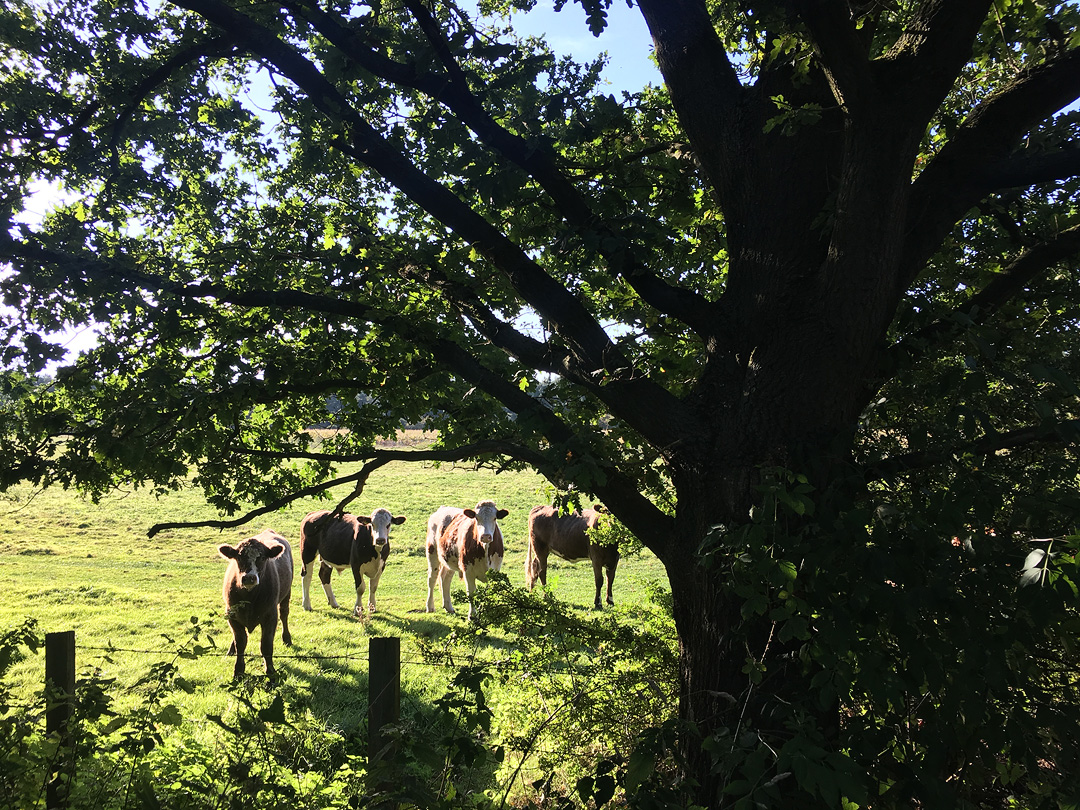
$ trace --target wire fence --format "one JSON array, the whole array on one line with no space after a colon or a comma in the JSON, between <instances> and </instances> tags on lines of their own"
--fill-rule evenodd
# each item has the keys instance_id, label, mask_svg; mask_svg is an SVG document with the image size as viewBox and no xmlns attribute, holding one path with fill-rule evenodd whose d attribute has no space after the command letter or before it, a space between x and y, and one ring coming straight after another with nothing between
<instances>
[{"instance_id":1,"label":"wire fence","mask_svg":"<svg viewBox=\"0 0 1080 810\"><path fill-rule=\"evenodd\" d=\"M178 651L174 649L159 649L155 650L108 646L83 645L77 644L75 649L90 652L117 653L127 653L165 658L178 656L187 659L225 657L225 651L219 648L207 652ZM313 661L330 660L341 660L356 661L368 663L370 658L366 653L318 654L280 654L275 651L273 660L309 660ZM461 664L450 661L434 661L430 659L402 657L400 662L404 665L425 666L436 668L459 668ZM473 661L477 663L502 669L509 667L507 663L495 661ZM522 671L528 671L527 668L518 668Z\"/></svg>"},{"instance_id":2,"label":"wire fence","mask_svg":"<svg viewBox=\"0 0 1080 810\"><path fill-rule=\"evenodd\" d=\"M537 668L533 666L525 666L511 661L479 658L475 656L464 656L460 659L449 656L444 660L401 655L400 660L402 666L425 667L436 669L459 669L465 666L478 666L501 672L534 673ZM181 657L185 659L218 658L226 657L225 648L201 651L178 650L174 648L148 649L77 644L75 650L99 653L124 653L163 658ZM353 661L371 664L367 652L329 654L308 653L292 654L274 652L274 660L315 661ZM561 666L550 666L545 669L551 674L588 676L595 673L602 667L598 664L577 664L567 661ZM258 657L258 650L249 650L247 655Z\"/></svg>"}]
</instances>

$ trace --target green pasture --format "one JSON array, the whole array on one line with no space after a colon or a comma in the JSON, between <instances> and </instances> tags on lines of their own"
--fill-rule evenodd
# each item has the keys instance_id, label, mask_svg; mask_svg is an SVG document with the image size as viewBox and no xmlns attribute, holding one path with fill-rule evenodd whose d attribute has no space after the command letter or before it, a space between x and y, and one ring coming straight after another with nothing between
<instances>
[{"instance_id":1,"label":"green pasture","mask_svg":"<svg viewBox=\"0 0 1080 810\"><path fill-rule=\"evenodd\" d=\"M531 506L551 500L543 478L529 472L503 472L446 464L439 466L398 462L378 470L349 510L361 514L383 506L408 520L393 530L388 566L377 593L378 611L360 620L351 614L355 598L350 572L334 575L333 586L341 608L330 609L316 575L312 581L312 613L302 610L298 529L303 515L349 494L347 489L333 492L331 500L306 500L234 530L198 529L164 531L148 540L147 527L163 521L198 521L217 517L193 489L158 498L141 490L119 493L96 504L64 489L15 489L0 497L0 627L11 628L30 616L38 621L40 632L75 630L78 672L115 680L116 692L123 697L155 661L168 660L194 629L210 631L212 652L179 660L180 673L193 689L173 697L189 726L206 725L206 716L226 714L238 695L230 683L233 662L223 655L232 637L223 616L221 585L225 565L216 548L270 526L291 541L296 565L290 624L294 646L283 647L278 631L274 656L284 685L328 726L355 733L365 722L368 637L375 635L401 636L403 714L411 701L424 702L444 693L454 670L422 661L419 646L436 647L471 638L474 655L488 660L507 656L514 640L476 629L466 621L467 606L459 603L457 616L444 614L436 585L436 614L426 614L427 563L423 548L427 516L442 504L469 506L488 497L510 513L501 523L507 548L503 569L513 586L523 586L527 515ZM646 551L621 560L615 587L616 617L631 623L648 587L665 580L662 564ZM592 614L593 578L589 563L567 564L552 557L548 583L557 598ZM18 693L30 694L42 687L44 662L40 653L18 663L9 676ZM492 694L497 722L513 725L516 694ZM263 678L256 631L249 649L248 672L256 682ZM464 585L455 578L455 594L464 594Z\"/></svg>"}]
</instances>

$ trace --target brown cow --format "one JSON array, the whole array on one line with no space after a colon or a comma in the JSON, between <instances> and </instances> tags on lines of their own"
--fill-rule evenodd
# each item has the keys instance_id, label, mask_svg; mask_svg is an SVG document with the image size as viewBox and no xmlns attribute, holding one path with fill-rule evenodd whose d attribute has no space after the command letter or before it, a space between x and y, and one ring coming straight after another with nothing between
<instances>
[{"instance_id":1,"label":"brown cow","mask_svg":"<svg viewBox=\"0 0 1080 810\"><path fill-rule=\"evenodd\" d=\"M390 551L389 538L391 525L400 525L407 519L403 516L393 516L387 509L378 508L368 517L343 513L336 515L327 510L316 511L308 514L302 521L301 530L303 608L311 612L310 587L316 555L321 557L319 576L329 603L334 608L339 607L330 584L333 570L342 571L349 566L352 570L356 593L355 616L363 616L362 601L365 590L364 575L371 581L367 609L373 613L376 608L375 594Z\"/></svg>"},{"instance_id":2,"label":"brown cow","mask_svg":"<svg viewBox=\"0 0 1080 810\"><path fill-rule=\"evenodd\" d=\"M528 545L526 563L526 581L530 591L538 580L546 586L547 561L550 552L570 562L587 558L592 562L596 588L594 605L598 609L602 608L601 593L604 579L603 570L607 572L607 603L613 606L612 587L620 555L617 544L599 545L591 541L588 531L596 527L599 516L599 506L570 514L560 515L556 509L550 506L536 506L530 512L528 522Z\"/></svg>"},{"instance_id":3,"label":"brown cow","mask_svg":"<svg viewBox=\"0 0 1080 810\"><path fill-rule=\"evenodd\" d=\"M450 587L455 569L465 582L470 602L469 619L473 618L472 596L477 580L486 581L489 571L499 571L505 551L502 536L497 520L506 517L508 510L498 509L493 501L482 501L473 509L459 509L442 505L429 519L426 546L429 570L428 583L427 612L434 612L434 590L436 579L440 580L444 608L449 613L455 613L450 596Z\"/></svg>"},{"instance_id":4,"label":"brown cow","mask_svg":"<svg viewBox=\"0 0 1080 810\"><path fill-rule=\"evenodd\" d=\"M224 544L219 547L220 555L229 560L223 583L223 594L227 618L234 638L228 654L235 654L234 681L242 678L245 672L245 654L249 632L257 626L261 627L260 647L268 678L273 679L277 675L272 660L275 633L280 613L283 644L291 646L291 636L288 626L293 570L293 559L290 545L284 536L265 528L259 535L243 540L235 546Z\"/></svg>"}]
</instances>

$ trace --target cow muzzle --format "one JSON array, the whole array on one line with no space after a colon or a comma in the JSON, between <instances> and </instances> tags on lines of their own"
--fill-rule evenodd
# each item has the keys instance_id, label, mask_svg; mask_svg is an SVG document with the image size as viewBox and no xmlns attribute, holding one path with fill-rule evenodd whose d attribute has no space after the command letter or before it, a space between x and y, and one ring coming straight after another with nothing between
<instances>
[{"instance_id":1,"label":"cow muzzle","mask_svg":"<svg viewBox=\"0 0 1080 810\"><path fill-rule=\"evenodd\" d=\"M249 590L255 587L259 584L259 578L257 573L253 572L243 574L240 583L242 589Z\"/></svg>"}]
</instances>

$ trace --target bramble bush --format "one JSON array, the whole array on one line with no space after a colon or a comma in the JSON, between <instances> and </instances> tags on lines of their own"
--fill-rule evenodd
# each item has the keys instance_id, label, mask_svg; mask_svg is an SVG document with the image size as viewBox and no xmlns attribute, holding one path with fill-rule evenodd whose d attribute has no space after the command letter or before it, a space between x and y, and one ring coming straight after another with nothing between
<instances>
[{"instance_id":1,"label":"bramble bush","mask_svg":"<svg viewBox=\"0 0 1080 810\"><path fill-rule=\"evenodd\" d=\"M1075 807L1080 800L1080 695L1077 690L1080 568L1075 533L1040 541L1029 536L1018 499L989 471L971 470L944 486L870 487L859 500L813 491L804 477L774 469L759 489L761 499L747 524L730 531L719 527L701 550L741 609L731 648L745 649L746 690L730 697L733 721L705 742L734 807L774 807L791 798L789 779L805 794L838 807ZM756 714L770 722L753 728L741 723L747 705L769 693L770 679L800 679L806 686L800 701L776 702Z\"/></svg>"}]
</instances>

